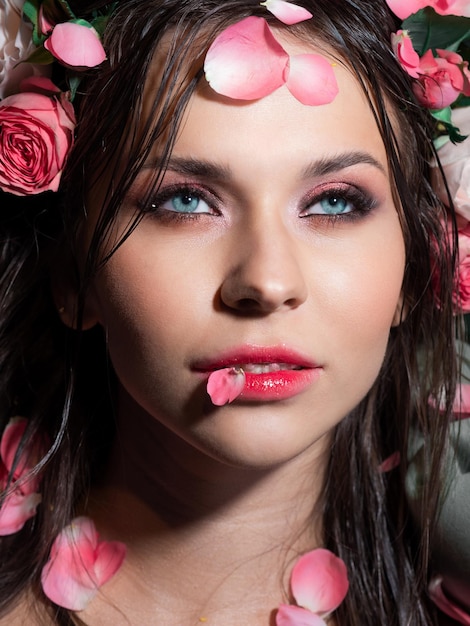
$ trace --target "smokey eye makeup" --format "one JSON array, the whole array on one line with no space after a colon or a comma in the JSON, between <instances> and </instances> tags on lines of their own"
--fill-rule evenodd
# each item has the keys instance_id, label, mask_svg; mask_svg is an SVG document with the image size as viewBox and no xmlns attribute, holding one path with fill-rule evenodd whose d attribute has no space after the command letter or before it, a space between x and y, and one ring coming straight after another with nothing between
<instances>
[{"instance_id":1,"label":"smokey eye makeup","mask_svg":"<svg viewBox=\"0 0 470 626\"><path fill-rule=\"evenodd\" d=\"M223 216L225 207L230 206L218 194L206 186L199 183L187 182L175 183L162 186L149 200L137 202L141 211L164 223L198 220L202 218ZM378 204L377 199L370 193L357 185L345 182L333 182L316 186L298 201L298 216L303 219L307 218L314 223L325 222L329 223L348 222L358 220L367 216Z\"/></svg>"},{"instance_id":2,"label":"smokey eye makeup","mask_svg":"<svg viewBox=\"0 0 470 626\"><path fill-rule=\"evenodd\" d=\"M324 220L345 221L357 220L366 217L378 204L377 199L367 191L357 186L347 183L333 184L324 185L312 191L303 202L304 207L300 212L299 217L304 218L312 217L315 218L320 218Z\"/></svg>"}]
</instances>

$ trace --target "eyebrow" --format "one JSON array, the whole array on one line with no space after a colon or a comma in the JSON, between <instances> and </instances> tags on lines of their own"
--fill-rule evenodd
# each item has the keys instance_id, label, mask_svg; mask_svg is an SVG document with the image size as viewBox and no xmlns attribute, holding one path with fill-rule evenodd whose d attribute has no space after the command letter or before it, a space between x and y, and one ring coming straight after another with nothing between
<instances>
[{"instance_id":1,"label":"eyebrow","mask_svg":"<svg viewBox=\"0 0 470 626\"><path fill-rule=\"evenodd\" d=\"M303 180L311 178L320 177L358 165L364 164L372 166L384 174L386 174L384 166L368 152L360 151L353 151L339 154L317 160L307 166L302 170L301 177ZM226 181L232 179L232 173L229 166L221 165L208 161L190 158L171 157L167 164L167 170L187 176L193 176L218 181ZM152 162L151 167L160 167L164 164L158 159Z\"/></svg>"}]
</instances>

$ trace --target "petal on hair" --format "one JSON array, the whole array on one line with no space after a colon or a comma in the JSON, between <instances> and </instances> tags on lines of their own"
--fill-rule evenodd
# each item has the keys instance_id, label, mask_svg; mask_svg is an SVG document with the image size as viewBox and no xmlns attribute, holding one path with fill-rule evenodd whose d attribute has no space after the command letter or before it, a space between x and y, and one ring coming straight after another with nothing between
<instances>
[{"instance_id":1,"label":"petal on hair","mask_svg":"<svg viewBox=\"0 0 470 626\"><path fill-rule=\"evenodd\" d=\"M32 493L24 494L18 489L16 489L6 497L0 509L0 536L4 536L16 533L21 530L26 522L35 515L37 507L41 501L41 495L38 493Z\"/></svg>"},{"instance_id":2,"label":"petal on hair","mask_svg":"<svg viewBox=\"0 0 470 626\"><path fill-rule=\"evenodd\" d=\"M265 6L274 16L286 25L291 25L313 18L312 14L306 9L285 0L266 0L265 2L261 2L261 5Z\"/></svg>"},{"instance_id":3,"label":"petal on hair","mask_svg":"<svg viewBox=\"0 0 470 626\"><path fill-rule=\"evenodd\" d=\"M9 473L12 469L16 454L27 425L27 420L22 417L15 417L10 419L3 433L0 443L0 456ZM23 454L21 459L15 469L14 478L21 476L25 469L26 463L25 455Z\"/></svg>"},{"instance_id":4,"label":"petal on hair","mask_svg":"<svg viewBox=\"0 0 470 626\"><path fill-rule=\"evenodd\" d=\"M94 29L83 25L71 22L65 22L55 26L49 38L45 41L44 46L50 53L66 66L78 68L85 67L94 67L103 62L106 58L106 54L97 34Z\"/></svg>"},{"instance_id":5,"label":"petal on hair","mask_svg":"<svg viewBox=\"0 0 470 626\"><path fill-rule=\"evenodd\" d=\"M252 16L228 27L214 40L207 53L204 65L205 76L212 89L220 94L231 98L245 100L253 100L261 98L271 93L284 84L284 73L289 57L285 51L275 38L266 22L263 18Z\"/></svg>"},{"instance_id":6,"label":"petal on hair","mask_svg":"<svg viewBox=\"0 0 470 626\"><path fill-rule=\"evenodd\" d=\"M280 605L280 606L276 615L276 626L326 626L325 621L319 616L312 612L297 606L291 605Z\"/></svg>"},{"instance_id":7,"label":"petal on hair","mask_svg":"<svg viewBox=\"0 0 470 626\"><path fill-rule=\"evenodd\" d=\"M401 459L400 451L396 451L388 457L379 465L378 470L381 473L386 473L394 469L400 465Z\"/></svg>"},{"instance_id":8,"label":"petal on hair","mask_svg":"<svg viewBox=\"0 0 470 626\"><path fill-rule=\"evenodd\" d=\"M447 597L442 585L443 581L442 577L435 577L429 584L429 594L432 600L441 611L452 618L460 624L470 626L470 616L467 611L461 608Z\"/></svg>"},{"instance_id":9,"label":"petal on hair","mask_svg":"<svg viewBox=\"0 0 470 626\"><path fill-rule=\"evenodd\" d=\"M241 368L229 367L231 368L225 368L212 372L208 379L207 386L207 391L213 404L217 406L221 406L231 402L239 396L243 390L245 383L245 374Z\"/></svg>"},{"instance_id":10,"label":"petal on hair","mask_svg":"<svg viewBox=\"0 0 470 626\"><path fill-rule=\"evenodd\" d=\"M310 105L318 105L327 104L334 100L338 92L338 87L335 75L331 64L324 56L313 54L302 54L289 57L289 65L288 74L286 82L287 87L294 97L303 104Z\"/></svg>"},{"instance_id":11,"label":"petal on hair","mask_svg":"<svg viewBox=\"0 0 470 626\"><path fill-rule=\"evenodd\" d=\"M42 572L41 580L44 593L54 603L65 608L78 611L85 609L89 602L94 598L100 587L112 577L120 568L124 559L126 551L125 545L119 542L99 542L99 536L93 523L88 517L77 517L57 537L52 547L50 557Z\"/></svg>"},{"instance_id":12,"label":"petal on hair","mask_svg":"<svg viewBox=\"0 0 470 626\"><path fill-rule=\"evenodd\" d=\"M297 604L324 617L336 609L345 597L349 587L346 566L342 560L328 550L320 548L307 553L300 558L294 566L291 577L291 584L292 592Z\"/></svg>"},{"instance_id":13,"label":"petal on hair","mask_svg":"<svg viewBox=\"0 0 470 626\"><path fill-rule=\"evenodd\" d=\"M462 384L457 385L456 393L453 404L453 411L455 414L454 416L456 419L469 417L470 413L470 384L460 383Z\"/></svg>"}]
</instances>

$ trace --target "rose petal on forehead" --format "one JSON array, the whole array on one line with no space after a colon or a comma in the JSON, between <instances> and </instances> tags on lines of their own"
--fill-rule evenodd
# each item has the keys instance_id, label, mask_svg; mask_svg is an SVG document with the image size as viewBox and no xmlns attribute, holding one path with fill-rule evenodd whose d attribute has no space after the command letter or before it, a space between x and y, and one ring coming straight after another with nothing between
<instances>
[{"instance_id":1,"label":"rose petal on forehead","mask_svg":"<svg viewBox=\"0 0 470 626\"><path fill-rule=\"evenodd\" d=\"M275 38L265 20L252 15L227 28L214 40L207 53L204 65L205 76L212 89L220 94L231 98L245 100L255 100L263 97L271 93L284 84L284 74L289 56Z\"/></svg>"},{"instance_id":2,"label":"rose petal on forehead","mask_svg":"<svg viewBox=\"0 0 470 626\"><path fill-rule=\"evenodd\" d=\"M311 13L306 9L285 0L268 0L260 3L278 19L286 25L290 25L302 22L313 17Z\"/></svg>"},{"instance_id":3,"label":"rose petal on forehead","mask_svg":"<svg viewBox=\"0 0 470 626\"><path fill-rule=\"evenodd\" d=\"M302 54L289 57L289 66L286 84L293 96L303 104L310 105L320 105L327 104L333 101L338 92L338 87L335 75L331 64L324 56L313 54Z\"/></svg>"},{"instance_id":4,"label":"rose petal on forehead","mask_svg":"<svg viewBox=\"0 0 470 626\"><path fill-rule=\"evenodd\" d=\"M241 393L245 384L245 375L242 369L231 367L213 371L209 377L207 384L207 391L214 405L221 406L231 402L237 398Z\"/></svg>"}]
</instances>

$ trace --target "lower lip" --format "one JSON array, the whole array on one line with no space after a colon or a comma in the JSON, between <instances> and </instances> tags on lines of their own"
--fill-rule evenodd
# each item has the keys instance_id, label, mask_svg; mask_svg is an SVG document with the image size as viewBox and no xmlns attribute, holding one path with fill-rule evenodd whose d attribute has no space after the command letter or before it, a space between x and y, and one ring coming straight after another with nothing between
<instances>
[{"instance_id":1,"label":"lower lip","mask_svg":"<svg viewBox=\"0 0 470 626\"><path fill-rule=\"evenodd\" d=\"M282 370L259 374L245 372L245 386L238 400L268 401L276 401L290 398L302 392L318 378L322 368L307 368L298 370Z\"/></svg>"}]
</instances>

